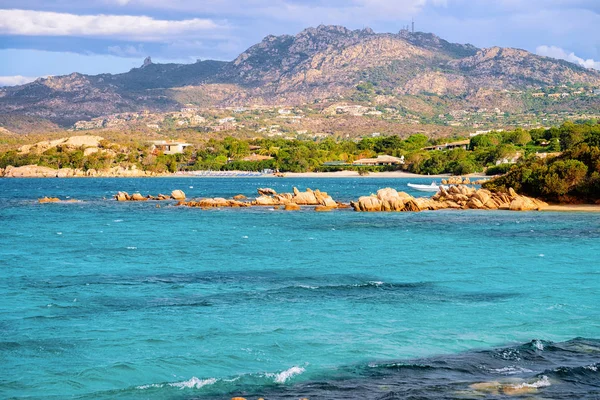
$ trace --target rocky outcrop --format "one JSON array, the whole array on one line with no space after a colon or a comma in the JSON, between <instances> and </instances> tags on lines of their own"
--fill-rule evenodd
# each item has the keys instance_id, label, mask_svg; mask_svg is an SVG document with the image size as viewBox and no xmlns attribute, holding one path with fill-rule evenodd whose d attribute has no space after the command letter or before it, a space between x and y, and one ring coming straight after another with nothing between
<instances>
[{"instance_id":1,"label":"rocky outcrop","mask_svg":"<svg viewBox=\"0 0 600 400\"><path fill-rule=\"evenodd\" d=\"M541 210L549 205L540 200L519 195L511 188L508 193L492 192L486 189L477 189L466 186L451 186L447 191L442 188L437 194L432 197L432 200L443 204L448 208L500 210L526 211L535 210Z\"/></svg>"},{"instance_id":2,"label":"rocky outcrop","mask_svg":"<svg viewBox=\"0 0 600 400\"><path fill-rule=\"evenodd\" d=\"M98 136L73 136L71 137L58 139L54 140L38 142L32 145L24 145L19 148L19 152L24 153L28 153L41 154L52 148L60 147L69 150L76 150L81 148L85 149L90 148L95 148L97 153L101 141L105 138Z\"/></svg>"},{"instance_id":3,"label":"rocky outcrop","mask_svg":"<svg viewBox=\"0 0 600 400\"><path fill-rule=\"evenodd\" d=\"M309 188L304 192L300 192L297 188L293 187L293 193L282 193L271 195L264 194L256 198L252 204L259 206L267 206L284 205L288 203L294 203L300 206L303 205L324 206L332 208L336 208L337 204L326 192L322 192L318 189L313 191ZM259 189L259 193L269 193L264 189Z\"/></svg>"},{"instance_id":4,"label":"rocky outcrop","mask_svg":"<svg viewBox=\"0 0 600 400\"><path fill-rule=\"evenodd\" d=\"M463 178L462 176L452 176L447 179L443 179L441 182L445 185L467 185L472 183L468 177Z\"/></svg>"},{"instance_id":5,"label":"rocky outcrop","mask_svg":"<svg viewBox=\"0 0 600 400\"><path fill-rule=\"evenodd\" d=\"M337 205L335 201L325 192L318 190L313 191L309 188L304 192L300 192L296 187L293 190L294 195L291 200L293 202L299 205L320 205L335 208Z\"/></svg>"},{"instance_id":6,"label":"rocky outcrop","mask_svg":"<svg viewBox=\"0 0 600 400\"><path fill-rule=\"evenodd\" d=\"M257 190L258 194L262 196L272 196L277 194L277 193L274 189L268 188L260 188L258 189Z\"/></svg>"},{"instance_id":7,"label":"rocky outcrop","mask_svg":"<svg viewBox=\"0 0 600 400\"><path fill-rule=\"evenodd\" d=\"M139 193L135 193L130 195L126 192L119 191L114 197L117 201L121 202L126 201L143 201L152 200L156 201L175 200L185 200L185 193L180 190L174 190L170 196L162 194L155 196L150 195L144 196Z\"/></svg>"},{"instance_id":8,"label":"rocky outcrop","mask_svg":"<svg viewBox=\"0 0 600 400\"><path fill-rule=\"evenodd\" d=\"M18 167L11 166L7 166L1 176L9 178L29 178L56 177L60 178L77 177L143 177L158 176L158 174L137 169L135 165L128 168L118 166L105 170L99 170L91 169L87 170L66 168L56 169L35 165L27 165Z\"/></svg>"},{"instance_id":9,"label":"rocky outcrop","mask_svg":"<svg viewBox=\"0 0 600 400\"><path fill-rule=\"evenodd\" d=\"M477 189L461 185L459 186L452 186L447 190L441 187L439 192L431 198L414 198L407 194L391 188L380 189L375 195L361 197L355 202L351 202L351 206L357 211L375 212L384 211L412 211L416 212L426 210L455 209L500 210L527 211L544 209L548 204L540 200L519 195L512 189L507 193L494 193L485 189Z\"/></svg>"},{"instance_id":10,"label":"rocky outcrop","mask_svg":"<svg viewBox=\"0 0 600 400\"><path fill-rule=\"evenodd\" d=\"M382 211L412 211L419 207L414 203L414 198L406 193L402 192L398 192L394 189L390 188L386 188L378 190L377 195L366 196L360 197L357 202L351 202L351 206L357 211L375 212Z\"/></svg>"},{"instance_id":11,"label":"rocky outcrop","mask_svg":"<svg viewBox=\"0 0 600 400\"><path fill-rule=\"evenodd\" d=\"M48 167L44 167L35 165L25 165L27 166L15 167L9 166L5 168L4 173L4 177L20 178L27 177L57 177L57 170Z\"/></svg>"}]
</instances>

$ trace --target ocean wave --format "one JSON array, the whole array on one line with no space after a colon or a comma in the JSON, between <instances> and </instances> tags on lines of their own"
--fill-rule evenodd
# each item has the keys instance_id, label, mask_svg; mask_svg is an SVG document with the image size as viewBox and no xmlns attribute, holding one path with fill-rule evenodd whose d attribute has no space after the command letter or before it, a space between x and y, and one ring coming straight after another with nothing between
<instances>
[{"instance_id":1,"label":"ocean wave","mask_svg":"<svg viewBox=\"0 0 600 400\"><path fill-rule=\"evenodd\" d=\"M526 373L530 373L534 372L533 370L526 368L518 366L507 366L509 367L495 368L490 369L492 372L504 375L513 375Z\"/></svg>"},{"instance_id":2,"label":"ocean wave","mask_svg":"<svg viewBox=\"0 0 600 400\"><path fill-rule=\"evenodd\" d=\"M530 383L526 382L520 383L521 384L507 385L507 386L515 389L532 388L538 389L537 388L547 387L551 386L551 382L550 381L546 375L542 375L539 379L535 381Z\"/></svg>"},{"instance_id":3,"label":"ocean wave","mask_svg":"<svg viewBox=\"0 0 600 400\"><path fill-rule=\"evenodd\" d=\"M305 372L305 368L295 366L279 373L273 374L266 374L266 376L275 378L274 379L274 383L284 383L290 379L297 375L299 375Z\"/></svg>"},{"instance_id":4,"label":"ocean wave","mask_svg":"<svg viewBox=\"0 0 600 400\"><path fill-rule=\"evenodd\" d=\"M190 379L185 381L180 382L170 383L169 386L181 388L181 389L190 388L199 389L205 386L215 384L218 380L214 378L205 379L201 379L194 377Z\"/></svg>"},{"instance_id":5,"label":"ocean wave","mask_svg":"<svg viewBox=\"0 0 600 400\"><path fill-rule=\"evenodd\" d=\"M216 386L218 391L234 391L238 388L231 383L236 382L243 386L246 385L253 387L267 387L274 384L283 384L289 381L293 378L305 372L305 367L294 366L278 373L264 373L244 374L228 378L210 378L202 379L195 376L187 380L177 382L157 383L147 384L134 387L139 390L163 389L167 388L188 389L207 389Z\"/></svg>"}]
</instances>

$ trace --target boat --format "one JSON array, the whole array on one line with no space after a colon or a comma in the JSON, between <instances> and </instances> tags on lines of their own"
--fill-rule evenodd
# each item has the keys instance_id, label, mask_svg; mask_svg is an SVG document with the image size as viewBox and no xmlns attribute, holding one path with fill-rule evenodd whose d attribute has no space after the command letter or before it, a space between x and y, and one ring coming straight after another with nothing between
<instances>
[{"instance_id":1,"label":"boat","mask_svg":"<svg viewBox=\"0 0 600 400\"><path fill-rule=\"evenodd\" d=\"M408 183L407 186L413 189L418 191L429 192L435 192L439 191L439 188L442 187L445 189L448 189L448 186L444 185L438 185L437 183L433 182L429 185Z\"/></svg>"}]
</instances>

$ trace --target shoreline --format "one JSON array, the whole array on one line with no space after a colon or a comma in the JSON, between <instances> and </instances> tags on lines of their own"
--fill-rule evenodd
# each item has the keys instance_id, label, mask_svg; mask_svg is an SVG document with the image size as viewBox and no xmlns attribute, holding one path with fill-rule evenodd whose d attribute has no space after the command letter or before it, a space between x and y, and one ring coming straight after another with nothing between
<instances>
[{"instance_id":1,"label":"shoreline","mask_svg":"<svg viewBox=\"0 0 600 400\"><path fill-rule=\"evenodd\" d=\"M594 212L592 213L600 212L600 204L552 204L540 211L545 212Z\"/></svg>"},{"instance_id":2,"label":"shoreline","mask_svg":"<svg viewBox=\"0 0 600 400\"><path fill-rule=\"evenodd\" d=\"M94 171L93 172L79 171L75 175L71 169L55 170L48 167L31 166L15 167L5 171L0 168L0 178L177 178L182 177L205 178L305 178L318 179L341 178L388 179L426 179L439 180L453 177L449 174L423 175L402 171L371 172L366 175L361 175L356 171L316 172L286 172L278 174L261 174L256 172L246 171L180 171L173 173L150 173L140 170ZM475 173L461 176L473 180L490 179L493 177L480 173Z\"/></svg>"}]
</instances>

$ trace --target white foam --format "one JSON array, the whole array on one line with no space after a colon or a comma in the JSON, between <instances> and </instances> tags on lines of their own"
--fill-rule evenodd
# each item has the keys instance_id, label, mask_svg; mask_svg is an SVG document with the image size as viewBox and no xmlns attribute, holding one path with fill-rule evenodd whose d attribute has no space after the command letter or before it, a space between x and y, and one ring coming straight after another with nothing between
<instances>
[{"instance_id":1,"label":"white foam","mask_svg":"<svg viewBox=\"0 0 600 400\"><path fill-rule=\"evenodd\" d=\"M127 246L129 247L125 247L130 250L134 250L138 248L133 246Z\"/></svg>"},{"instance_id":2,"label":"white foam","mask_svg":"<svg viewBox=\"0 0 600 400\"><path fill-rule=\"evenodd\" d=\"M121 219L115 219L117 220L113 220L113 222L117 223L122 222L124 221Z\"/></svg>"},{"instance_id":3,"label":"white foam","mask_svg":"<svg viewBox=\"0 0 600 400\"><path fill-rule=\"evenodd\" d=\"M243 239L247 239L250 237L246 236L242 236Z\"/></svg>"},{"instance_id":4,"label":"white foam","mask_svg":"<svg viewBox=\"0 0 600 400\"><path fill-rule=\"evenodd\" d=\"M539 340L534 340L533 343L534 347L538 350L542 351L544 350L544 346L542 342Z\"/></svg>"},{"instance_id":5,"label":"white foam","mask_svg":"<svg viewBox=\"0 0 600 400\"><path fill-rule=\"evenodd\" d=\"M316 289L320 288L318 286L314 286L304 285L300 284L302 285L298 285L298 287L306 289Z\"/></svg>"},{"instance_id":6,"label":"white foam","mask_svg":"<svg viewBox=\"0 0 600 400\"><path fill-rule=\"evenodd\" d=\"M539 257L545 257L545 255L543 254L539 254Z\"/></svg>"},{"instance_id":7,"label":"white foam","mask_svg":"<svg viewBox=\"0 0 600 400\"><path fill-rule=\"evenodd\" d=\"M368 283L371 285L380 286L384 284L384 282L380 281L369 281Z\"/></svg>"},{"instance_id":8,"label":"white foam","mask_svg":"<svg viewBox=\"0 0 600 400\"><path fill-rule=\"evenodd\" d=\"M543 375L541 379L532 383L524 383L516 385L511 386L517 389L524 388L538 388L551 386L551 383L547 376Z\"/></svg>"},{"instance_id":9,"label":"white foam","mask_svg":"<svg viewBox=\"0 0 600 400\"><path fill-rule=\"evenodd\" d=\"M512 375L522 373L530 373L534 371L528 369L516 366L510 366L508 367L500 368L490 370L498 373L508 375Z\"/></svg>"},{"instance_id":10,"label":"white foam","mask_svg":"<svg viewBox=\"0 0 600 400\"><path fill-rule=\"evenodd\" d=\"M590 370L594 372L598 372L598 368L597 365L591 364L593 365L586 366L583 368Z\"/></svg>"},{"instance_id":11,"label":"white foam","mask_svg":"<svg viewBox=\"0 0 600 400\"><path fill-rule=\"evenodd\" d=\"M192 377L192 378L186 381L171 383L169 383L169 386L181 388L181 389L188 388L192 388L199 389L205 386L214 384L218 381L214 378L211 378L202 380L196 377Z\"/></svg>"},{"instance_id":12,"label":"white foam","mask_svg":"<svg viewBox=\"0 0 600 400\"><path fill-rule=\"evenodd\" d=\"M305 372L305 368L295 366L277 374L267 374L267 376L272 377L274 377L274 382L277 383L284 383L293 377L297 375L299 375Z\"/></svg>"},{"instance_id":13,"label":"white foam","mask_svg":"<svg viewBox=\"0 0 600 400\"><path fill-rule=\"evenodd\" d=\"M62 232L56 232L57 235L62 235Z\"/></svg>"},{"instance_id":14,"label":"white foam","mask_svg":"<svg viewBox=\"0 0 600 400\"><path fill-rule=\"evenodd\" d=\"M144 390L152 388L161 388L165 385L159 384L149 384L147 385L143 385L135 387L138 389Z\"/></svg>"}]
</instances>

